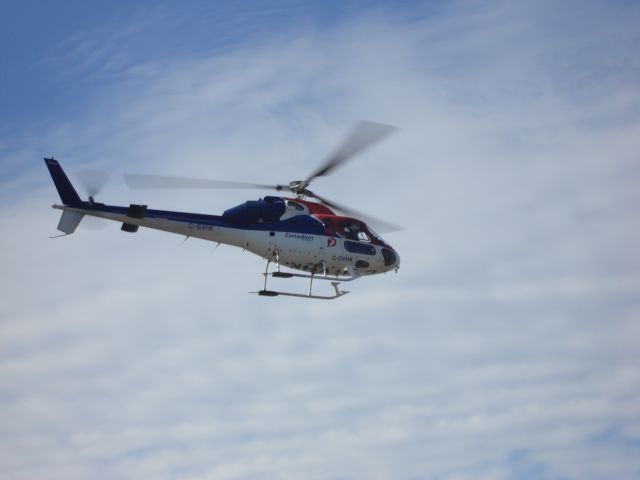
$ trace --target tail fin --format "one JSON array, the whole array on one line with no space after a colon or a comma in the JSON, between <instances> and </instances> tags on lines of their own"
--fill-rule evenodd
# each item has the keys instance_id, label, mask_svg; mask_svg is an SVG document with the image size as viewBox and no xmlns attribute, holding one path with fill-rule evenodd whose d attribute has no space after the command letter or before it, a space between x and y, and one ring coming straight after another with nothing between
<instances>
[{"instance_id":1,"label":"tail fin","mask_svg":"<svg viewBox=\"0 0 640 480\"><path fill-rule=\"evenodd\" d=\"M81 206L82 201L60 165L59 165L58 161L52 158L44 158L46 164L49 170L56 188L64 205L73 206Z\"/></svg>"}]
</instances>

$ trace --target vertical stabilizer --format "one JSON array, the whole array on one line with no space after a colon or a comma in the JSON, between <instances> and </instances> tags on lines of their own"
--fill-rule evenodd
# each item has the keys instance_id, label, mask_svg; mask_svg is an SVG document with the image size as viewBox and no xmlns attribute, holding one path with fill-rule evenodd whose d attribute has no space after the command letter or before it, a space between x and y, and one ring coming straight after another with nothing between
<instances>
[{"instance_id":1,"label":"vertical stabilizer","mask_svg":"<svg viewBox=\"0 0 640 480\"><path fill-rule=\"evenodd\" d=\"M58 161L52 158L44 158L46 164L49 170L56 188L64 205L73 206L79 206L83 204L80 198L62 168L59 164Z\"/></svg>"}]
</instances>

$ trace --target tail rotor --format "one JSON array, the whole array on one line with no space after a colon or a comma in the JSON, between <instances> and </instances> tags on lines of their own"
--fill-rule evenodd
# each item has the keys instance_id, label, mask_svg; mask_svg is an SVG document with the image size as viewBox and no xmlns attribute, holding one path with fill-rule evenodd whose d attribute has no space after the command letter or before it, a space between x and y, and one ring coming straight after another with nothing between
<instances>
[{"instance_id":1,"label":"tail rotor","mask_svg":"<svg viewBox=\"0 0 640 480\"><path fill-rule=\"evenodd\" d=\"M109 174L103 171L94 169L87 169L79 171L76 175L80 185L88 197L89 203L93 205L95 203L95 198L103 189L106 184L109 180ZM86 215L84 221L81 223L82 227L91 230L101 230L107 227L108 222L102 218Z\"/></svg>"},{"instance_id":2,"label":"tail rotor","mask_svg":"<svg viewBox=\"0 0 640 480\"><path fill-rule=\"evenodd\" d=\"M109 179L109 175L104 171L92 169L86 169L78 172L77 175L78 179L89 199L90 203L94 203L95 196L100 193Z\"/></svg>"}]
</instances>

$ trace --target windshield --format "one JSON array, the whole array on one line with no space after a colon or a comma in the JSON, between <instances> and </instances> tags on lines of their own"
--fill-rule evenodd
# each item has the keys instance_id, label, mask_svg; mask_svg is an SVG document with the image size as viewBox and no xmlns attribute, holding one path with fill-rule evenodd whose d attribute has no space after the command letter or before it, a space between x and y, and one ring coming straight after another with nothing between
<instances>
[{"instance_id":1,"label":"windshield","mask_svg":"<svg viewBox=\"0 0 640 480\"><path fill-rule=\"evenodd\" d=\"M363 222L356 219L344 217L333 217L331 218L323 218L321 219L325 227L325 230L328 235L335 236L355 241L366 243L371 243L381 245L386 245L382 238L372 230Z\"/></svg>"},{"instance_id":2,"label":"windshield","mask_svg":"<svg viewBox=\"0 0 640 480\"><path fill-rule=\"evenodd\" d=\"M374 238L375 242L380 244L382 245L386 245L386 243L378 233L374 231L371 227L368 227L369 232L372 236Z\"/></svg>"}]
</instances>

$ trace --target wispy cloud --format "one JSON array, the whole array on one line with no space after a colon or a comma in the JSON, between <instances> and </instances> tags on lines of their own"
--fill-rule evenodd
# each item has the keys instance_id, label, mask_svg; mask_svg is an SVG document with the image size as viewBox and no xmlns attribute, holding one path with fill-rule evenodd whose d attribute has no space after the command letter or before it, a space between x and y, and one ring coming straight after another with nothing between
<instances>
[{"instance_id":1,"label":"wispy cloud","mask_svg":"<svg viewBox=\"0 0 640 480\"><path fill-rule=\"evenodd\" d=\"M637 220L639 130L637 73L638 7L622 3L458 2L410 16L381 9L343 18L324 28L305 25L273 32L263 23L260 35L241 40L252 21L226 17L226 43L201 30L173 49L154 48L159 32L204 24L182 9L142 13L72 37L48 65L69 81L96 79L96 97L49 125L23 126L24 135L5 145L1 217L6 231L2 238L0 385L0 471L10 478L301 478L637 478L640 423L638 354L640 273ZM327 196L409 227L388 238L404 259L400 273L360 280L348 286L353 293L328 305L286 298L270 301L245 294L259 287L262 261L241 251L200 242L147 231L128 237L115 226L54 241L46 239L57 223L57 213L46 207L57 198L39 158L54 152L72 176L80 168L169 173L238 180L281 182L304 176L326 155L354 120L365 118L401 126L399 133L316 188ZM101 197L110 203L144 202L158 208L215 213L244 200L247 192L145 193L127 191L115 176ZM218 10L202 7L197 17L215 18ZM129 51L139 41L148 46Z\"/></svg>"}]
</instances>

